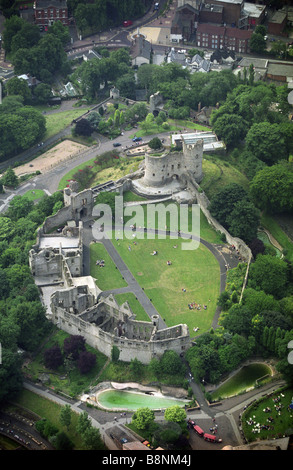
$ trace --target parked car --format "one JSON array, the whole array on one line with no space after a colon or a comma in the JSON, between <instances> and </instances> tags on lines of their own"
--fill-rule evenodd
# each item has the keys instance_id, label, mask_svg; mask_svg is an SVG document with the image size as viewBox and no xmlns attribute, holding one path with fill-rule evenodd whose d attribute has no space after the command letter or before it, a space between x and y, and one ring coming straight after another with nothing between
<instances>
[{"instance_id":1,"label":"parked car","mask_svg":"<svg viewBox=\"0 0 293 470\"><path fill-rule=\"evenodd\" d=\"M135 137L131 140L134 142L138 142L142 140L142 138L140 137Z\"/></svg>"},{"instance_id":2,"label":"parked car","mask_svg":"<svg viewBox=\"0 0 293 470\"><path fill-rule=\"evenodd\" d=\"M121 144L117 142L115 143L113 143L113 147L117 147L121 146Z\"/></svg>"},{"instance_id":3,"label":"parked car","mask_svg":"<svg viewBox=\"0 0 293 470\"><path fill-rule=\"evenodd\" d=\"M123 26L126 27L130 26L134 23L130 20L126 20L123 22Z\"/></svg>"}]
</instances>

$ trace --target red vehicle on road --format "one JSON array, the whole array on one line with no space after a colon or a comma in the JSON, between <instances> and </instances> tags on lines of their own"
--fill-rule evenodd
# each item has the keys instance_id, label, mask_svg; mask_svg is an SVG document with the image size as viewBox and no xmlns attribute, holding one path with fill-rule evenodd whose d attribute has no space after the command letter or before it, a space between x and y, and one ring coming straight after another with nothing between
<instances>
[{"instance_id":1,"label":"red vehicle on road","mask_svg":"<svg viewBox=\"0 0 293 470\"><path fill-rule=\"evenodd\" d=\"M123 26L126 27L130 26L134 23L130 20L126 20L123 22Z\"/></svg>"},{"instance_id":2,"label":"red vehicle on road","mask_svg":"<svg viewBox=\"0 0 293 470\"><path fill-rule=\"evenodd\" d=\"M197 425L196 424L193 428L196 433L200 436L202 436L200 437L204 436L204 431Z\"/></svg>"}]
</instances>

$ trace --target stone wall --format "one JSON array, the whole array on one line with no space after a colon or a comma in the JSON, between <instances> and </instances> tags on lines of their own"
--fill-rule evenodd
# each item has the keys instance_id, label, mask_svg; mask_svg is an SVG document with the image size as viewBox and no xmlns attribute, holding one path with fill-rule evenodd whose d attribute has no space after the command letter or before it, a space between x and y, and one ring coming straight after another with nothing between
<instances>
[{"instance_id":1,"label":"stone wall","mask_svg":"<svg viewBox=\"0 0 293 470\"><path fill-rule=\"evenodd\" d=\"M227 242L231 245L233 245L239 250L240 256L248 262L250 262L252 258L252 254L250 249L242 239L233 236L212 216L209 211L208 207L210 202L205 193L201 191L199 185L195 182L194 182L192 178L188 178L188 185L191 185L193 191L195 192L198 204L199 204L202 211L206 217L208 221L213 228L219 232L225 235Z\"/></svg>"},{"instance_id":2,"label":"stone wall","mask_svg":"<svg viewBox=\"0 0 293 470\"><path fill-rule=\"evenodd\" d=\"M183 151L166 151L161 154L154 155L154 152L147 152L145 155L145 173L143 181L146 186L155 187L160 187L170 182L174 178L180 179L187 171L198 183L202 178L202 167L203 145L203 141L201 140L193 144L186 144L183 141Z\"/></svg>"},{"instance_id":3,"label":"stone wall","mask_svg":"<svg viewBox=\"0 0 293 470\"><path fill-rule=\"evenodd\" d=\"M177 326L158 331L156 326L150 322L142 322L134 320L132 312L125 304L119 307L113 298L109 298L78 315L69 312L59 304L59 296L57 295L52 303L53 321L56 324L63 330L72 335L80 335L84 337L87 343L107 356L111 358L112 348L114 345L119 348L120 354L119 358L121 361L128 362L135 358L144 364L148 364L154 356L158 358L162 356L166 350L173 350L179 354L186 351L191 345L188 329L186 325L177 325ZM124 322L125 335L118 336L117 324ZM98 326L90 321L97 320L101 320L101 325Z\"/></svg>"}]
</instances>

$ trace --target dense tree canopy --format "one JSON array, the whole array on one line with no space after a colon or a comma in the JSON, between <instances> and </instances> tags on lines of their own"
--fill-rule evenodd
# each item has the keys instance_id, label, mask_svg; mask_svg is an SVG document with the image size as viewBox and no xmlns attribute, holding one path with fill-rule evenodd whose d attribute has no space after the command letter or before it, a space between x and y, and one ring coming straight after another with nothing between
<instances>
[{"instance_id":1,"label":"dense tree canopy","mask_svg":"<svg viewBox=\"0 0 293 470\"><path fill-rule=\"evenodd\" d=\"M250 193L257 207L270 213L279 213L293 210L293 167L292 163L283 162L272 166L264 168L256 174L250 184Z\"/></svg>"},{"instance_id":2,"label":"dense tree canopy","mask_svg":"<svg viewBox=\"0 0 293 470\"><path fill-rule=\"evenodd\" d=\"M271 124L266 122L262 122L253 124L247 134L246 139L247 149L252 152L255 156L269 165L275 164L279 160L283 158L288 156L286 152L286 147L284 138L280 132L280 128L278 124Z\"/></svg>"},{"instance_id":3,"label":"dense tree canopy","mask_svg":"<svg viewBox=\"0 0 293 470\"><path fill-rule=\"evenodd\" d=\"M63 47L66 42L68 42L69 36L68 30L63 26L61 22L57 22L50 28L45 36L41 36L38 26L29 24L27 21L17 16L13 16L6 20L3 36L6 52L10 55L11 61L14 67L14 72L18 75L25 74L29 74L45 82L50 83L53 74L66 68L67 64L67 57Z\"/></svg>"},{"instance_id":4,"label":"dense tree canopy","mask_svg":"<svg viewBox=\"0 0 293 470\"><path fill-rule=\"evenodd\" d=\"M143 15L147 7L151 4L151 0L95 0L92 2L85 2L81 0L69 0L68 3L69 8L76 21L78 27L84 35L86 33L98 32L122 24L124 20L134 19L135 18Z\"/></svg>"},{"instance_id":5,"label":"dense tree canopy","mask_svg":"<svg viewBox=\"0 0 293 470\"><path fill-rule=\"evenodd\" d=\"M5 160L9 157L18 152L28 149L42 138L46 130L45 119L41 112L29 106L22 106L20 105L13 110L9 110L5 104L8 97L3 99L3 103L0 107L0 159Z\"/></svg>"}]
</instances>

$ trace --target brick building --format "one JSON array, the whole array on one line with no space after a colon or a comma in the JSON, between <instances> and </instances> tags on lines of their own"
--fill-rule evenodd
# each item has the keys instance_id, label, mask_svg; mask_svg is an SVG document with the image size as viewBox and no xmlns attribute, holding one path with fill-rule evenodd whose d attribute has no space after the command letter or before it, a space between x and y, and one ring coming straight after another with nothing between
<instances>
[{"instance_id":1,"label":"brick building","mask_svg":"<svg viewBox=\"0 0 293 470\"><path fill-rule=\"evenodd\" d=\"M34 6L35 14L34 12L35 18L35 23L40 26L47 27L45 26L50 26L56 21L61 21L63 25L69 25L68 10L66 0L36 0Z\"/></svg>"},{"instance_id":2,"label":"brick building","mask_svg":"<svg viewBox=\"0 0 293 470\"><path fill-rule=\"evenodd\" d=\"M268 33L271 34L278 35L282 35L282 34L287 23L287 13L284 11L278 11L269 19L268 24Z\"/></svg>"},{"instance_id":3,"label":"brick building","mask_svg":"<svg viewBox=\"0 0 293 470\"><path fill-rule=\"evenodd\" d=\"M205 5L208 4L212 4L216 7L217 6L222 6L223 10L223 14L222 21L227 24L234 25L238 26L239 21L243 13L244 4L244 0L211 0L211 3L207 0L205 0Z\"/></svg>"},{"instance_id":4,"label":"brick building","mask_svg":"<svg viewBox=\"0 0 293 470\"><path fill-rule=\"evenodd\" d=\"M212 24L199 24L197 30L197 37L196 42L197 46L209 49L228 49L235 52L240 53L245 53L249 52L249 42L252 34L252 30L243 30L232 27L220 26Z\"/></svg>"}]
</instances>

